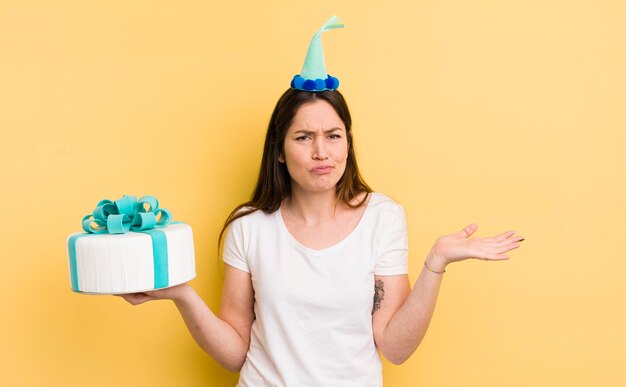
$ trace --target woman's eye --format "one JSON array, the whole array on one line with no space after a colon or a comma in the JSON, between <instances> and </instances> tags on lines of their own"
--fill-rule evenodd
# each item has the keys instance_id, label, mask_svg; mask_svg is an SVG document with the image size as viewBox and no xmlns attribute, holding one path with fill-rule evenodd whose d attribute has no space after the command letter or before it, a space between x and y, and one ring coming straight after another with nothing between
<instances>
[{"instance_id":1,"label":"woman's eye","mask_svg":"<svg viewBox=\"0 0 626 387\"><path fill-rule=\"evenodd\" d=\"M310 138L310 136L308 136L304 135L304 136L297 137L296 140L297 141L301 141L306 140Z\"/></svg>"},{"instance_id":2,"label":"woman's eye","mask_svg":"<svg viewBox=\"0 0 626 387\"><path fill-rule=\"evenodd\" d=\"M337 134L333 134L329 135L329 138L332 139L337 139L341 138L341 135Z\"/></svg>"}]
</instances>

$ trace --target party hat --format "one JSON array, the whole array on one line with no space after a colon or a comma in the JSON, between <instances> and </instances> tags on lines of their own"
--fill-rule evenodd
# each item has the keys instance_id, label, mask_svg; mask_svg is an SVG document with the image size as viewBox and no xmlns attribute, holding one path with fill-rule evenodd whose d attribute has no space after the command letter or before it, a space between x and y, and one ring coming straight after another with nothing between
<instances>
[{"instance_id":1,"label":"party hat","mask_svg":"<svg viewBox=\"0 0 626 387\"><path fill-rule=\"evenodd\" d=\"M325 64L323 50L321 40L322 33L328 30L345 27L343 23L337 16L331 16L329 20L315 33L310 43L304 63L300 74L294 76L291 82L291 87L297 89L307 91L315 91L334 90L338 88L339 84L339 80L332 76L328 75Z\"/></svg>"}]
</instances>

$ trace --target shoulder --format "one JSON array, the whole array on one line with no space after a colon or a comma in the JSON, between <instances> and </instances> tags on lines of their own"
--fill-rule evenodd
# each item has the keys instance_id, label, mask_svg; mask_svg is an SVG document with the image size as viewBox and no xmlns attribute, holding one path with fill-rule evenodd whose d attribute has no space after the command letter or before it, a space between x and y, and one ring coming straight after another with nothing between
<instances>
[{"instance_id":1,"label":"shoulder","mask_svg":"<svg viewBox=\"0 0 626 387\"><path fill-rule=\"evenodd\" d=\"M256 244L263 239L264 233L271 232L276 230L275 224L276 224L275 218L276 213L267 214L261 210L257 210L251 207L243 207L236 212L241 215L231 222L226 231L225 246L233 243L238 246L242 252L242 256L247 256L251 246ZM253 212L247 212L251 210Z\"/></svg>"},{"instance_id":2,"label":"shoulder","mask_svg":"<svg viewBox=\"0 0 626 387\"><path fill-rule=\"evenodd\" d=\"M371 196L369 200L368 207L375 212L389 212L404 215L404 210L403 206L394 200L390 197L382 193L377 192L373 192L369 195Z\"/></svg>"},{"instance_id":3,"label":"shoulder","mask_svg":"<svg viewBox=\"0 0 626 387\"><path fill-rule=\"evenodd\" d=\"M375 225L377 232L387 233L391 231L406 227L406 218L403 206L390 197L384 194L376 192L372 192L369 200L368 207L366 211L366 218L368 223Z\"/></svg>"},{"instance_id":4,"label":"shoulder","mask_svg":"<svg viewBox=\"0 0 626 387\"><path fill-rule=\"evenodd\" d=\"M269 222L273 221L274 217L276 216L277 212L270 213L268 214L261 210L250 207L243 207L237 211L236 215L243 214L241 215L231 223L231 228L238 228L243 229L251 227L257 227L265 225Z\"/></svg>"}]
</instances>

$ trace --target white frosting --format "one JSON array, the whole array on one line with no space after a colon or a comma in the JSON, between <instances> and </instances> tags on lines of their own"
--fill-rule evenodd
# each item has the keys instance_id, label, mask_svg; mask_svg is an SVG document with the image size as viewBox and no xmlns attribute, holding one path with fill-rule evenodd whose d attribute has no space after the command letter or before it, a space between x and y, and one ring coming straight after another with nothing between
<instances>
[{"instance_id":1,"label":"white frosting","mask_svg":"<svg viewBox=\"0 0 626 387\"><path fill-rule=\"evenodd\" d=\"M152 239L150 235L138 232L130 232L126 234L101 234L85 236L77 239L76 244L76 261L79 292L88 293L111 294L129 293L145 291L154 289L154 268ZM190 280L195 277L195 259L192 230L188 224L178 223L157 229L166 234L167 242L168 268L168 286L173 286Z\"/></svg>"}]
</instances>

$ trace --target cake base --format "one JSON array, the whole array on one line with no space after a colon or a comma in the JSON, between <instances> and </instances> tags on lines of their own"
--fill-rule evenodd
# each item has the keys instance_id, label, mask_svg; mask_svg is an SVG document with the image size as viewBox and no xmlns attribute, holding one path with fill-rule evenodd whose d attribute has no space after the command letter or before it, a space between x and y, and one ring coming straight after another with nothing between
<instances>
[{"instance_id":1,"label":"cake base","mask_svg":"<svg viewBox=\"0 0 626 387\"><path fill-rule=\"evenodd\" d=\"M148 291L171 287L188 281L195 278L195 259L192 230L189 225L182 223L175 223L162 228L122 234L72 234L68 239L68 250L70 270L70 280L73 292L86 294L124 294Z\"/></svg>"},{"instance_id":2,"label":"cake base","mask_svg":"<svg viewBox=\"0 0 626 387\"><path fill-rule=\"evenodd\" d=\"M156 289L152 288L148 289L137 290L122 292L112 292L108 293L96 292L92 292L82 291L71 289L74 293L78 294L89 295L103 295L101 296L110 295L123 295L128 294L141 293L158 290L170 288L184 283L190 281L195 278L195 274L193 277L179 283L164 287Z\"/></svg>"}]
</instances>

